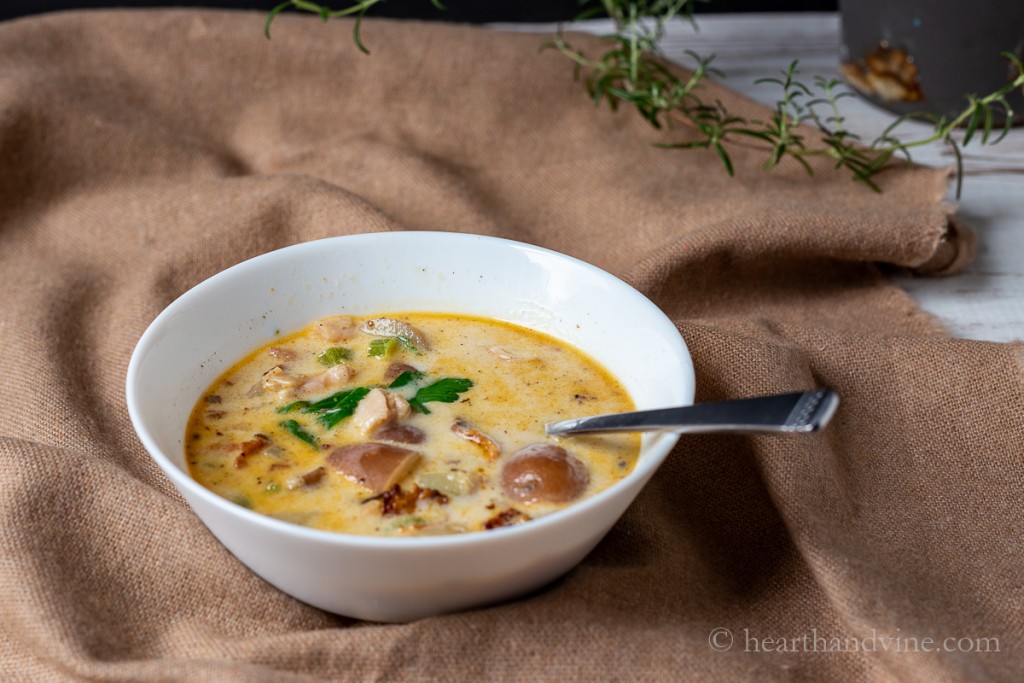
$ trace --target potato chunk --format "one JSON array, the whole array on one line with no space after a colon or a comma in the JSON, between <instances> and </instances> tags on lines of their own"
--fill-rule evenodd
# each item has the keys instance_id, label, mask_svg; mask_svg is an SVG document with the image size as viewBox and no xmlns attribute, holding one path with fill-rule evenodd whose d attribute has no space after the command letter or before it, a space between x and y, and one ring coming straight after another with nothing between
<instances>
[{"instance_id":1,"label":"potato chunk","mask_svg":"<svg viewBox=\"0 0 1024 683\"><path fill-rule=\"evenodd\" d=\"M327 459L328 463L342 476L377 493L388 490L414 469L421 455L415 451L383 443L369 442L341 447L331 452Z\"/></svg>"},{"instance_id":2,"label":"potato chunk","mask_svg":"<svg viewBox=\"0 0 1024 683\"><path fill-rule=\"evenodd\" d=\"M571 501L581 496L589 481L589 474L585 465L562 447L543 443L527 446L519 451L506 462L501 471L501 485L506 495L513 500L527 504L541 502L562 503Z\"/></svg>"}]
</instances>

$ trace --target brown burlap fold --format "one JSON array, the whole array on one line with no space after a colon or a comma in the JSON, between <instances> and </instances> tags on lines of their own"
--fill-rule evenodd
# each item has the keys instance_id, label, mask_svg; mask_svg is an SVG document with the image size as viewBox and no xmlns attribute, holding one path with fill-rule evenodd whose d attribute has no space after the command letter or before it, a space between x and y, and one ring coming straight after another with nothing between
<instances>
[{"instance_id":1,"label":"brown burlap fold","mask_svg":"<svg viewBox=\"0 0 1024 683\"><path fill-rule=\"evenodd\" d=\"M348 24L283 15L264 41L261 14L178 10L68 13L0 24L0 347L4 356L0 426L0 677L4 680L737 680L886 681L1016 680L1024 673L1021 347L955 340L879 274L875 262L940 268L949 262L944 170L897 168L881 174L879 195L822 166L813 180L794 165L763 173L759 155L736 151L737 178L728 178L712 153L655 150L656 135L632 112L593 108L560 55L536 50L541 38L455 26L369 21L362 32L373 56L356 52ZM677 321L696 359L699 401L826 385L842 393L842 409L826 432L807 438L687 436L620 523L576 571L536 595L507 604L399 625L361 623L317 611L267 586L221 548L152 464L127 423L123 386L128 357L144 328L163 307L189 287L229 265L278 247L330 235L397 229L451 229L513 238L568 252L619 274L648 294ZM753 108L725 90L713 94L732 106Z\"/></svg>"}]
</instances>

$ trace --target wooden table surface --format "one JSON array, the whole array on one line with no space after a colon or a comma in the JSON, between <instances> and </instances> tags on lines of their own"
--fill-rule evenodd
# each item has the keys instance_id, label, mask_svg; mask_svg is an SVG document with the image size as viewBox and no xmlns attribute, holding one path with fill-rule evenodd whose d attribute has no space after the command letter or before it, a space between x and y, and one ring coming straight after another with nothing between
<instances>
[{"instance_id":1,"label":"wooden table surface","mask_svg":"<svg viewBox=\"0 0 1024 683\"><path fill-rule=\"evenodd\" d=\"M961 274L945 277L894 276L894 280L943 322L953 336L978 340L1005 341L1024 339L1024 127L1017 127L999 145L980 147L973 143L965 149L965 172L961 197L955 202L951 188L949 200L958 204L957 215L978 233L978 253L973 263ZM671 25L661 47L668 58L692 67L686 49L704 56L715 54L714 65L725 73L722 82L733 90L772 105L779 94L776 86L754 84L758 78L778 75L796 58L802 79L809 83L817 75L833 78L838 76L840 33L839 17L833 13L776 13L764 14L702 15L698 20L699 32L682 20ZM843 99L843 113L847 118L847 127L869 141L890 124L894 116L858 98ZM915 162L943 166L953 163L951 152L940 143L914 152ZM592 20L572 25L572 29L602 34L611 31L608 20ZM552 31L555 25L502 25L500 29ZM928 129L923 125L911 124L900 128L908 138L922 136Z\"/></svg>"}]
</instances>

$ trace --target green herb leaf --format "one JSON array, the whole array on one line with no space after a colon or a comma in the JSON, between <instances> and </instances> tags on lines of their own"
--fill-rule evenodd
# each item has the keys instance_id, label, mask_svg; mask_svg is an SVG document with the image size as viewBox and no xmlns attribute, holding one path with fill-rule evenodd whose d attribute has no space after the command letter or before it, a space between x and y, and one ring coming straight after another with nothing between
<instances>
[{"instance_id":1,"label":"green herb leaf","mask_svg":"<svg viewBox=\"0 0 1024 683\"><path fill-rule=\"evenodd\" d=\"M296 437L310 445L316 447L317 441L316 437L307 431L294 419L289 419L280 423L281 427Z\"/></svg>"},{"instance_id":2,"label":"green herb leaf","mask_svg":"<svg viewBox=\"0 0 1024 683\"><path fill-rule=\"evenodd\" d=\"M326 349L317 355L317 359L320 364L326 367L332 367L338 364L351 359L352 355L350 350L344 347L331 347Z\"/></svg>"},{"instance_id":3,"label":"green herb leaf","mask_svg":"<svg viewBox=\"0 0 1024 683\"><path fill-rule=\"evenodd\" d=\"M410 405L419 412L426 414L431 413L424 404L428 402L435 402L452 403L459 399L459 395L473 386L473 381L463 378L444 378L419 389L413 398L409 400Z\"/></svg>"},{"instance_id":4,"label":"green herb leaf","mask_svg":"<svg viewBox=\"0 0 1024 683\"><path fill-rule=\"evenodd\" d=\"M354 388L340 391L330 395L303 408L303 412L307 413L322 412L322 411L335 409L344 404L352 393L362 390L364 396L368 390L361 388Z\"/></svg>"},{"instance_id":5,"label":"green herb leaf","mask_svg":"<svg viewBox=\"0 0 1024 683\"><path fill-rule=\"evenodd\" d=\"M403 387L422 378L425 373L418 371L404 371L395 378L388 386L388 388L398 388Z\"/></svg>"},{"instance_id":6,"label":"green herb leaf","mask_svg":"<svg viewBox=\"0 0 1024 683\"><path fill-rule=\"evenodd\" d=\"M344 419L352 415L359 402L369 393L369 389L365 387L359 387L352 389L338 392L304 408L303 413L319 413L317 420L328 429L332 428Z\"/></svg>"},{"instance_id":7,"label":"green herb leaf","mask_svg":"<svg viewBox=\"0 0 1024 683\"><path fill-rule=\"evenodd\" d=\"M426 519L418 515L407 514L389 520L384 524L383 528L389 531L393 531L410 527L424 526L428 523Z\"/></svg>"},{"instance_id":8,"label":"green herb leaf","mask_svg":"<svg viewBox=\"0 0 1024 683\"><path fill-rule=\"evenodd\" d=\"M297 410L306 408L309 404L309 401L302 400L298 400L280 407L278 408L276 412L283 414L291 413Z\"/></svg>"},{"instance_id":9,"label":"green herb leaf","mask_svg":"<svg viewBox=\"0 0 1024 683\"><path fill-rule=\"evenodd\" d=\"M231 502L248 509L252 509L253 505L252 501L246 496L242 494L238 494L231 498Z\"/></svg>"}]
</instances>

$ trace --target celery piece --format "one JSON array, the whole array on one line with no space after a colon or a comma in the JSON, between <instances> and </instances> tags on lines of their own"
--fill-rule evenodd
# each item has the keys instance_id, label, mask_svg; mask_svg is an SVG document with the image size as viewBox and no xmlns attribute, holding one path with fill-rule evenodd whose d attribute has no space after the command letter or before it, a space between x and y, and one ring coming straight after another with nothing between
<instances>
[{"instance_id":1,"label":"celery piece","mask_svg":"<svg viewBox=\"0 0 1024 683\"><path fill-rule=\"evenodd\" d=\"M332 367L338 364L351 359L352 355L351 351L344 347L331 347L326 349L317 355L317 359L320 364L326 367Z\"/></svg>"},{"instance_id":2,"label":"celery piece","mask_svg":"<svg viewBox=\"0 0 1024 683\"><path fill-rule=\"evenodd\" d=\"M386 358L392 353L397 342L393 336L388 338L378 339L371 340L368 346L368 357Z\"/></svg>"},{"instance_id":3,"label":"celery piece","mask_svg":"<svg viewBox=\"0 0 1024 683\"><path fill-rule=\"evenodd\" d=\"M427 472L416 477L416 483L421 487L435 490L447 496L452 497L470 494L477 490L479 483L479 477L472 473L463 471L450 471L446 472Z\"/></svg>"},{"instance_id":4,"label":"celery piece","mask_svg":"<svg viewBox=\"0 0 1024 683\"><path fill-rule=\"evenodd\" d=\"M383 529L389 531L403 530L409 527L422 526L427 525L427 520L420 516L408 514L396 517L390 520L383 525Z\"/></svg>"}]
</instances>

